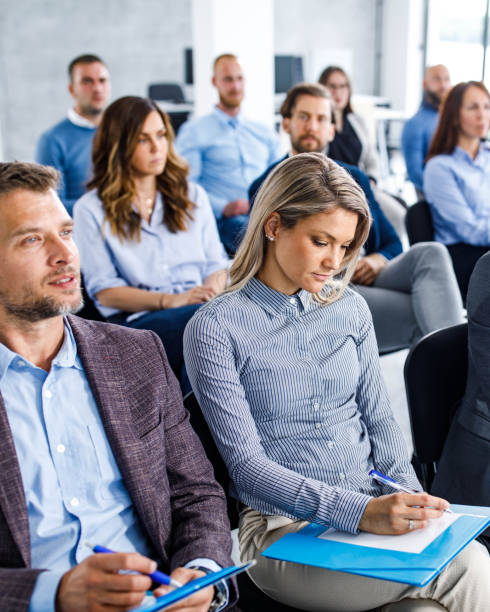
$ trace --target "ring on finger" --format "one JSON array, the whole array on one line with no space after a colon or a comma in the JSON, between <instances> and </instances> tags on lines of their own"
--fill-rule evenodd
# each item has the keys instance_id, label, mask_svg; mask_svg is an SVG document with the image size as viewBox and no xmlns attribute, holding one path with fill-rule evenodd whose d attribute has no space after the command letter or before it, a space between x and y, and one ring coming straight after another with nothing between
<instances>
[{"instance_id":1,"label":"ring on finger","mask_svg":"<svg viewBox=\"0 0 490 612\"><path fill-rule=\"evenodd\" d=\"M409 531L413 530L414 528L414 521L412 519L408 519L408 527Z\"/></svg>"}]
</instances>

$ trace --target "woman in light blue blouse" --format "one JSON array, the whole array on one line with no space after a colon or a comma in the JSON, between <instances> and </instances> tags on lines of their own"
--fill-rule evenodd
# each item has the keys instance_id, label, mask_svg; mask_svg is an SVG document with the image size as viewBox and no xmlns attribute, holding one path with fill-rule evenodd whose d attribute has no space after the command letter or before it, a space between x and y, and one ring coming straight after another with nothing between
<instances>
[{"instance_id":1,"label":"woman in light blue blouse","mask_svg":"<svg viewBox=\"0 0 490 612\"><path fill-rule=\"evenodd\" d=\"M449 92L442 106L439 123L430 147L424 172L424 192L431 209L436 240L448 246L462 296L466 296L470 276L477 260L490 249L490 151L482 141L487 135L490 125L490 94L482 82L469 81L457 85Z\"/></svg>"},{"instance_id":2,"label":"woman in light blue blouse","mask_svg":"<svg viewBox=\"0 0 490 612\"><path fill-rule=\"evenodd\" d=\"M77 202L74 209L75 239L80 251L85 288L106 320L137 328L153 330L161 337L173 370L179 378L183 364L182 337L185 324L199 306L223 290L225 286L228 260L218 236L215 220L205 192L195 184L187 184L187 163L177 156L173 148L174 134L167 116L151 100L129 96L118 99L106 109L95 137L93 155L94 175L88 186L91 190Z\"/></svg>"},{"instance_id":3,"label":"woman in light blue blouse","mask_svg":"<svg viewBox=\"0 0 490 612\"><path fill-rule=\"evenodd\" d=\"M188 323L184 336L184 353L190 381L231 476L235 494L242 504L239 539L243 559L258 558L251 575L260 588L278 601L308 610L360 611L409 597L440 601L447 609L460 612L471 598L471 609L483 612L490 596L490 585L480 585L490 568L487 554L479 544L473 544L430 585L422 589L268 559L259 554L281 535L301 529L309 521L356 534L360 530L382 534L400 534L426 526L428 518L439 517L449 502L423 493L397 494L369 479L368 470L376 468L412 489L420 491L400 431L391 413L381 375L371 316L363 297L347 287L370 227L369 208L359 187L344 170L321 154L305 153L290 157L271 172L258 193L247 230L230 270L231 284L226 292L201 308Z\"/></svg>"}]
</instances>

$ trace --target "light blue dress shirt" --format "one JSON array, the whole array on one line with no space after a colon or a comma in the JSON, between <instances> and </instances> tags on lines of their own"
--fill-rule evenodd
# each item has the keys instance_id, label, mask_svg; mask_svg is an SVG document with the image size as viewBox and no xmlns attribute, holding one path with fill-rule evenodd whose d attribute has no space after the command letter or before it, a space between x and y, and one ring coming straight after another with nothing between
<instances>
[{"instance_id":1,"label":"light blue dress shirt","mask_svg":"<svg viewBox=\"0 0 490 612\"><path fill-rule=\"evenodd\" d=\"M456 147L452 154L437 155L427 162L424 173L424 192L432 213L436 240L447 245L462 243L478 246L490 246L490 151L482 144L479 151L474 159L460 147Z\"/></svg>"},{"instance_id":2,"label":"light blue dress shirt","mask_svg":"<svg viewBox=\"0 0 490 612\"><path fill-rule=\"evenodd\" d=\"M248 200L248 189L253 180L281 156L279 139L275 132L263 124L245 119L242 114L231 117L216 107L211 114L185 123L180 129L176 141L177 149L190 165L190 179L197 182L207 191L215 217L220 218L224 207L230 202L242 198Z\"/></svg>"},{"instance_id":3,"label":"light blue dress shirt","mask_svg":"<svg viewBox=\"0 0 490 612\"><path fill-rule=\"evenodd\" d=\"M31 567L49 569L37 577L28 612L54 612L55 595L62 575L93 552L84 543L99 544L116 551L137 552L157 560L154 549L143 531L106 436L94 398L86 377L69 323L65 320L65 332L62 346L53 360L49 373L35 366L0 343L0 390L3 397L21 471L28 512L31 546ZM204 558L188 561L187 566L202 566L213 572L222 569L214 560Z\"/></svg>"},{"instance_id":4,"label":"light blue dress shirt","mask_svg":"<svg viewBox=\"0 0 490 612\"><path fill-rule=\"evenodd\" d=\"M111 287L129 286L156 292L181 293L203 283L210 274L228 267L229 260L219 239L216 223L205 192L198 185L189 183L189 199L196 205L192 212L193 220L189 221L187 230L171 233L163 222L163 200L161 194L157 193L154 210L149 223L142 219L141 226L141 240L121 240L111 232L109 225L105 222L102 204L95 189L86 194L74 205L74 237L81 254L81 266L87 292L105 318L118 313L118 309L101 306L94 297L100 291Z\"/></svg>"},{"instance_id":5,"label":"light blue dress shirt","mask_svg":"<svg viewBox=\"0 0 490 612\"><path fill-rule=\"evenodd\" d=\"M369 469L375 468L410 487L421 490L412 468L401 432L392 415L381 374L371 315L364 299L348 288L339 300L327 306L320 305L304 289L291 296L276 292L253 277L242 289L220 296L202 307L188 323L184 336L184 355L189 378L230 474L238 497L242 502L263 513L307 520L355 533L366 506L372 497L394 491L382 488L368 476Z\"/></svg>"},{"instance_id":6,"label":"light blue dress shirt","mask_svg":"<svg viewBox=\"0 0 490 612\"><path fill-rule=\"evenodd\" d=\"M69 324L65 321L65 333L62 347L54 359L49 373L33 365L0 343L0 390L4 400L20 466L29 519L32 567L50 569L39 575L31 601L30 611L42 612L54 609L54 599L59 581L63 573L93 553L83 542L88 541L122 551L136 551L151 557L153 550L142 529L105 434L96 404L83 369Z\"/></svg>"}]
</instances>

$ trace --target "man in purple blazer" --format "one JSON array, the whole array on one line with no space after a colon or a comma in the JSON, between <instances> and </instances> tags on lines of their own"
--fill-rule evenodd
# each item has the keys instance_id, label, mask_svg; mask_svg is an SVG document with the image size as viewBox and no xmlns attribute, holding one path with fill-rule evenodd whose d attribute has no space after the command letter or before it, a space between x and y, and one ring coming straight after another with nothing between
<instances>
[{"instance_id":1,"label":"man in purple blazer","mask_svg":"<svg viewBox=\"0 0 490 612\"><path fill-rule=\"evenodd\" d=\"M36 164L0 162L0 393L0 610L5 611L129 610L140 604L152 582L146 575L158 566L181 583L230 564L231 541L225 499L184 408L177 383L169 367L161 342L154 333L84 320L70 314L81 307L78 251L72 239L72 222L56 194L57 171ZM206 588L175 607L195 612L220 609L237 597L233 582L215 589ZM114 554L92 554L85 541L123 552Z\"/></svg>"}]
</instances>

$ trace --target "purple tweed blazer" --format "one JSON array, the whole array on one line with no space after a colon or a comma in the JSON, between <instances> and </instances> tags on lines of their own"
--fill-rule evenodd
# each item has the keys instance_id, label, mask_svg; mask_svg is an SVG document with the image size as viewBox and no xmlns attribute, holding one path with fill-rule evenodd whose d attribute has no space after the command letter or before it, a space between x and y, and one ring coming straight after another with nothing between
<instances>
[{"instance_id":1,"label":"purple tweed blazer","mask_svg":"<svg viewBox=\"0 0 490 612\"><path fill-rule=\"evenodd\" d=\"M195 558L204 557L213 559L222 566L231 566L231 538L224 493L214 479L213 470L196 435L190 426L176 379L170 369L160 340L153 332L133 330L120 326L83 320L75 316L69 316L77 347L109 441L125 483L141 522L162 561L162 569L168 572ZM41 568L31 568L29 524L20 468L3 400L0 396L0 611L28 611L31 593ZM236 599L235 582L230 585L230 604Z\"/></svg>"}]
</instances>

